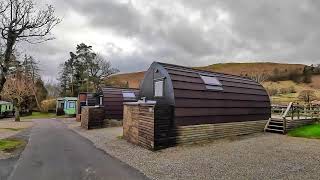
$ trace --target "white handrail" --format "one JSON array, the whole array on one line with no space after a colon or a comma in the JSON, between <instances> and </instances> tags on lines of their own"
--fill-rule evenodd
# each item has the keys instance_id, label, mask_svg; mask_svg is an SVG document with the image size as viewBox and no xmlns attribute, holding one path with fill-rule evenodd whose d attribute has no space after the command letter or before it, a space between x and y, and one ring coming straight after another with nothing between
<instances>
[{"instance_id":1,"label":"white handrail","mask_svg":"<svg viewBox=\"0 0 320 180\"><path fill-rule=\"evenodd\" d=\"M282 116L283 119L285 119L291 108L293 104L293 102L290 102L288 106L287 107L287 108L285 112Z\"/></svg>"}]
</instances>

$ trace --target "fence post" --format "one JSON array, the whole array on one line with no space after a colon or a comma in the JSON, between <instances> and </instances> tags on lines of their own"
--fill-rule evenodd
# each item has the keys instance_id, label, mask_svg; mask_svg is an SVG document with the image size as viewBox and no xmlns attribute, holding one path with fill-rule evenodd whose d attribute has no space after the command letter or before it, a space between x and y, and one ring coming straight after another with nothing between
<instances>
[{"instance_id":1,"label":"fence post","mask_svg":"<svg viewBox=\"0 0 320 180\"><path fill-rule=\"evenodd\" d=\"M293 120L294 116L294 109L295 111L294 105L292 105L291 110L291 120Z\"/></svg>"}]
</instances>

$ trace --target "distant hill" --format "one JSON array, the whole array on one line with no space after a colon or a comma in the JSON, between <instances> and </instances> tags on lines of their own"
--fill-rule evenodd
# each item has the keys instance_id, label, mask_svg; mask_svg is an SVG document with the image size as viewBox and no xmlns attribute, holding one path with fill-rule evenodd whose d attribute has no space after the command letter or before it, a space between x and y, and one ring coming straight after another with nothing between
<instances>
[{"instance_id":1,"label":"distant hill","mask_svg":"<svg viewBox=\"0 0 320 180\"><path fill-rule=\"evenodd\" d=\"M111 76L111 78L106 81L106 84L117 87L124 87L135 88L139 88L140 82L144 77L144 72L134 72L132 73L118 74Z\"/></svg>"},{"instance_id":2,"label":"distant hill","mask_svg":"<svg viewBox=\"0 0 320 180\"><path fill-rule=\"evenodd\" d=\"M282 73L296 72L302 74L303 70L306 65L300 64L295 64L275 63L265 62L259 63L227 63L213 64L208 66L200 67L195 67L198 69L229 74L244 76L254 73L261 72L272 76L275 71L284 72Z\"/></svg>"},{"instance_id":3,"label":"distant hill","mask_svg":"<svg viewBox=\"0 0 320 180\"><path fill-rule=\"evenodd\" d=\"M258 72L262 72L266 74L271 75L276 71L283 73L298 72L296 73L302 74L303 70L306 65L300 64L292 64L270 63L262 63L259 62L255 63L227 63L215 64L207 66L201 67L194 67L197 69L223 73L237 75L245 76L254 73ZM110 81L112 81L111 85L117 85L117 83L122 85L123 87L126 83L130 88L139 88L140 81L144 78L144 73L143 71L141 72L137 72L121 74L113 75Z\"/></svg>"}]
</instances>

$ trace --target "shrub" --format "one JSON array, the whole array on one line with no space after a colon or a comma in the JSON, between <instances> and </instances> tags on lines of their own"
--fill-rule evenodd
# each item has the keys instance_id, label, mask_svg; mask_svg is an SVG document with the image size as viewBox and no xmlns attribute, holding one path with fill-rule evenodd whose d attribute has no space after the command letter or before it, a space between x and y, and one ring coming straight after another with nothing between
<instances>
[{"instance_id":1,"label":"shrub","mask_svg":"<svg viewBox=\"0 0 320 180\"><path fill-rule=\"evenodd\" d=\"M280 94L287 94L289 90L288 88L281 88L279 91Z\"/></svg>"},{"instance_id":2,"label":"shrub","mask_svg":"<svg viewBox=\"0 0 320 180\"><path fill-rule=\"evenodd\" d=\"M266 88L266 90L269 95L269 96L273 96L278 94L278 90L274 88Z\"/></svg>"},{"instance_id":3,"label":"shrub","mask_svg":"<svg viewBox=\"0 0 320 180\"><path fill-rule=\"evenodd\" d=\"M289 89L289 93L296 93L295 87L294 86L290 86Z\"/></svg>"},{"instance_id":4,"label":"shrub","mask_svg":"<svg viewBox=\"0 0 320 180\"><path fill-rule=\"evenodd\" d=\"M46 113L50 111L54 111L56 107L56 101L55 99L51 99L49 100L45 100L41 102L41 112L46 112Z\"/></svg>"},{"instance_id":5,"label":"shrub","mask_svg":"<svg viewBox=\"0 0 320 180\"><path fill-rule=\"evenodd\" d=\"M314 100L318 98L317 97L315 93L315 91L311 90L305 90L301 91L298 97L300 99L307 103L309 103Z\"/></svg>"}]
</instances>

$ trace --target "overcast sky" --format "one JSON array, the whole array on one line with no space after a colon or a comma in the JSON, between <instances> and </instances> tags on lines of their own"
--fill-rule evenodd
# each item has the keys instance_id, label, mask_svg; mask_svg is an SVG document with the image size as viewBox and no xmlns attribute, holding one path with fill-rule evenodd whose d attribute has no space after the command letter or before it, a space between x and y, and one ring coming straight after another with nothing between
<instances>
[{"instance_id":1,"label":"overcast sky","mask_svg":"<svg viewBox=\"0 0 320 180\"><path fill-rule=\"evenodd\" d=\"M30 45L24 50L39 60L45 77L56 78L59 64L68 59L69 51L75 51L76 45L82 42L92 46L95 51L105 56L122 72L128 72L146 70L153 61L161 61L190 66L199 66L227 62L244 62L261 61L311 64L320 62L320 0L243 0L239 1L231 0L161 0L157 1L145 0L47 0L47 2L55 6L57 15L63 19L62 23L57 26L53 32L55 40L39 45Z\"/></svg>"}]
</instances>

